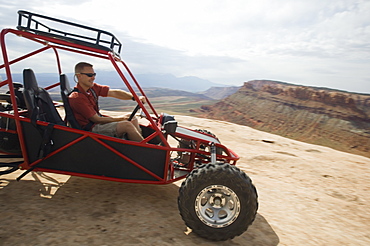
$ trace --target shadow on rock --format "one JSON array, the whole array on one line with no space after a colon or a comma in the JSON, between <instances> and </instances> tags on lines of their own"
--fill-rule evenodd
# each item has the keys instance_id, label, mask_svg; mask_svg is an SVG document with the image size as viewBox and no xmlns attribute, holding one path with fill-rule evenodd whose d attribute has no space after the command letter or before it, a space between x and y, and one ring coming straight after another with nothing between
<instances>
[{"instance_id":1,"label":"shadow on rock","mask_svg":"<svg viewBox=\"0 0 370 246\"><path fill-rule=\"evenodd\" d=\"M59 182L55 179L45 184L37 176L34 180L23 180L19 182L7 179L0 179L0 194L1 206L5 212L0 227L0 245L21 245L25 243L29 245L192 245L196 244L207 245L277 245L280 240L263 216L257 215L255 222L243 235L224 242L212 242L199 237L191 232L188 236L184 233L187 229L179 214L177 206L178 187L174 184L166 185L150 185L122 183L75 177L70 177L66 183ZM53 194L46 194L54 190Z\"/></svg>"}]
</instances>

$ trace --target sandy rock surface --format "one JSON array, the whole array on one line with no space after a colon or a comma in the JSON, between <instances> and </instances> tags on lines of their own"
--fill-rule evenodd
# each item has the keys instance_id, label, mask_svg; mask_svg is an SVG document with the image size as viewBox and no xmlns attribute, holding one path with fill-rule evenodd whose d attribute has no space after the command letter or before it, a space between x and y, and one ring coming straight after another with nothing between
<instances>
[{"instance_id":1,"label":"sandy rock surface","mask_svg":"<svg viewBox=\"0 0 370 246\"><path fill-rule=\"evenodd\" d=\"M217 135L221 142L240 155L242 159L236 164L251 177L257 189L259 197L259 210L255 221L243 235L224 242L213 242L201 238L192 233L185 235L186 227L179 214L177 206L178 187L182 182L163 186L120 183L46 173L30 173L21 182L14 181L22 172L18 171L11 174L0 176L0 207L2 211L0 222L0 245L157 245L279 245L370 245L370 159L315 145L307 144L251 129L247 127L225 122L181 116L175 117L180 125L194 129L206 129Z\"/></svg>"}]
</instances>

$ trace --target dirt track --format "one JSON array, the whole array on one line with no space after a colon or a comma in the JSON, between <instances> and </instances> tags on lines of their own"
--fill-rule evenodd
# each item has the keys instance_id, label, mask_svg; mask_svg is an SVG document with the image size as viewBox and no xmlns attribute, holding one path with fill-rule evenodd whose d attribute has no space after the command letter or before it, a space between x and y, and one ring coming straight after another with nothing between
<instances>
[{"instance_id":1,"label":"dirt track","mask_svg":"<svg viewBox=\"0 0 370 246\"><path fill-rule=\"evenodd\" d=\"M302 143L230 123L180 116L176 116L178 124L192 128L208 129L219 137L221 142L232 149L242 157L237 165L251 177L258 190L260 206L256 220L246 233L229 241L216 243L200 238L193 233L185 235L186 227L177 210L178 183L164 186L128 184L44 173L31 173L19 182L15 181L21 171L0 177L0 205L2 212L0 223L0 245L237 245L370 245L370 159L337 151L324 147Z\"/></svg>"}]
</instances>

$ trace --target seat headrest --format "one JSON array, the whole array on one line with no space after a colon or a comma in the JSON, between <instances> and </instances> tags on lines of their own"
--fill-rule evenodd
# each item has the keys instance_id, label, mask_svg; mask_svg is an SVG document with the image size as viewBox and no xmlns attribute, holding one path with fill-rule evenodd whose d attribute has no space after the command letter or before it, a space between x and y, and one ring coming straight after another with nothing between
<instances>
[{"instance_id":1,"label":"seat headrest","mask_svg":"<svg viewBox=\"0 0 370 246\"><path fill-rule=\"evenodd\" d=\"M60 77L60 86L62 91L66 91L70 92L71 90L71 89L68 78L65 74L61 74Z\"/></svg>"},{"instance_id":2,"label":"seat headrest","mask_svg":"<svg viewBox=\"0 0 370 246\"><path fill-rule=\"evenodd\" d=\"M24 90L29 90L38 91L38 84L34 73L32 69L24 69L23 72Z\"/></svg>"}]
</instances>

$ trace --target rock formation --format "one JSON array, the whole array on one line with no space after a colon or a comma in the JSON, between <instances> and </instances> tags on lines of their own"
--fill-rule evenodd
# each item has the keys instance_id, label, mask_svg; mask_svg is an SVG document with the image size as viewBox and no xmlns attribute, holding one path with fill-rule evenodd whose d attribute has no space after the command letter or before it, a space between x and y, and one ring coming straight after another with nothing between
<instances>
[{"instance_id":1,"label":"rock formation","mask_svg":"<svg viewBox=\"0 0 370 246\"><path fill-rule=\"evenodd\" d=\"M326 146L340 150L370 157L370 95L353 93L323 88L300 86L279 82L262 80L246 82L236 93L213 105L202 106L200 111L204 117L223 120L249 126L257 129L302 141Z\"/></svg>"}]
</instances>

